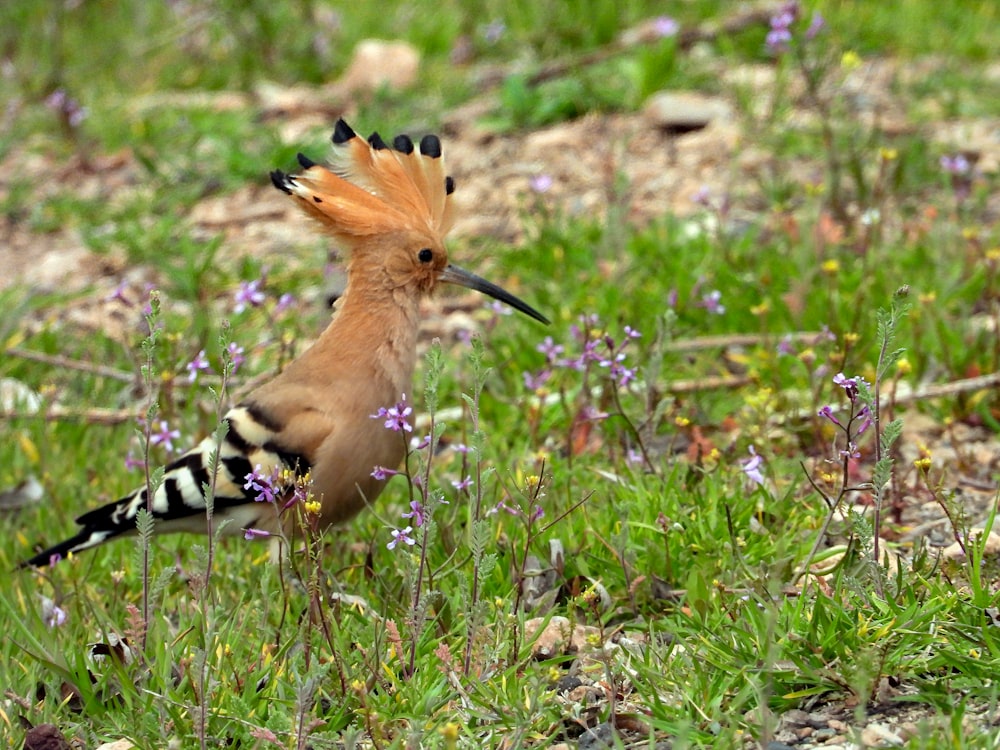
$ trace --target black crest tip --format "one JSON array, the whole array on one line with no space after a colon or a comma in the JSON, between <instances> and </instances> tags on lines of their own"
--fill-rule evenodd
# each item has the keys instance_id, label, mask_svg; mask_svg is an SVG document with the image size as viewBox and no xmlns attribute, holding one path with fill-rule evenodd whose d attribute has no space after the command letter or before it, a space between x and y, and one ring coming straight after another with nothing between
<instances>
[{"instance_id":1,"label":"black crest tip","mask_svg":"<svg viewBox=\"0 0 1000 750\"><path fill-rule=\"evenodd\" d=\"M371 134L368 139L368 142L371 147L376 150L383 150L388 149L388 145L384 141L377 131Z\"/></svg>"},{"instance_id":2,"label":"black crest tip","mask_svg":"<svg viewBox=\"0 0 1000 750\"><path fill-rule=\"evenodd\" d=\"M291 196L292 192L289 186L290 178L283 172L279 170L273 170L270 174L271 181L276 188Z\"/></svg>"},{"instance_id":3,"label":"black crest tip","mask_svg":"<svg viewBox=\"0 0 1000 750\"><path fill-rule=\"evenodd\" d=\"M335 145L340 145L345 143L355 137L356 137L356 133L342 118L337 121L332 137L332 140Z\"/></svg>"},{"instance_id":4,"label":"black crest tip","mask_svg":"<svg viewBox=\"0 0 1000 750\"><path fill-rule=\"evenodd\" d=\"M456 187L454 178L451 176L447 176L445 179L445 187L446 195L450 195L454 192Z\"/></svg>"},{"instance_id":5,"label":"black crest tip","mask_svg":"<svg viewBox=\"0 0 1000 750\"><path fill-rule=\"evenodd\" d=\"M300 151L297 155L297 159L302 168L307 170L317 164L314 161L302 153Z\"/></svg>"},{"instance_id":6,"label":"black crest tip","mask_svg":"<svg viewBox=\"0 0 1000 750\"><path fill-rule=\"evenodd\" d=\"M410 137L404 134L400 134L395 137L393 141L393 147L398 151L405 154L411 154L414 150L414 145Z\"/></svg>"},{"instance_id":7,"label":"black crest tip","mask_svg":"<svg viewBox=\"0 0 1000 750\"><path fill-rule=\"evenodd\" d=\"M422 155L434 158L439 158L442 154L441 144L439 138L435 135L430 134L423 137L420 142L420 151Z\"/></svg>"}]
</instances>

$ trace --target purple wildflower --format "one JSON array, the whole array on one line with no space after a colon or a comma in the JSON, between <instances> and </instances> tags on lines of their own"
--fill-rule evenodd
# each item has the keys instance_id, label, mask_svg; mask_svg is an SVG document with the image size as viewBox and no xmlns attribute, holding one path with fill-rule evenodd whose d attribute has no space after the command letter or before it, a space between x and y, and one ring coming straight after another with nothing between
<instances>
[{"instance_id":1,"label":"purple wildflower","mask_svg":"<svg viewBox=\"0 0 1000 750\"><path fill-rule=\"evenodd\" d=\"M277 314L282 312L294 305L295 301L294 295L287 292L281 295L277 301L274 312Z\"/></svg>"},{"instance_id":2,"label":"purple wildflower","mask_svg":"<svg viewBox=\"0 0 1000 750\"><path fill-rule=\"evenodd\" d=\"M625 352L619 352L613 358L599 360L599 366L609 368L609 374L613 382L622 387L628 386L636 377L636 369L626 367L622 364L626 357Z\"/></svg>"},{"instance_id":3,"label":"purple wildflower","mask_svg":"<svg viewBox=\"0 0 1000 750\"><path fill-rule=\"evenodd\" d=\"M858 413L857 418L861 420L861 422L856 431L856 436L859 436L865 432L871 425L873 421L868 405L864 405Z\"/></svg>"},{"instance_id":4,"label":"purple wildflower","mask_svg":"<svg viewBox=\"0 0 1000 750\"><path fill-rule=\"evenodd\" d=\"M63 625L66 621L67 617L67 613L52 600L43 596L42 599L42 617L47 627L51 629Z\"/></svg>"},{"instance_id":5,"label":"purple wildflower","mask_svg":"<svg viewBox=\"0 0 1000 750\"><path fill-rule=\"evenodd\" d=\"M234 308L235 313L241 313L248 307L258 307L263 304L266 298L265 294L261 290L261 281L256 279L248 282L244 281L240 281L240 287L235 296L236 304Z\"/></svg>"},{"instance_id":6,"label":"purple wildflower","mask_svg":"<svg viewBox=\"0 0 1000 750\"><path fill-rule=\"evenodd\" d=\"M126 470L131 471L144 466L143 460L135 458L131 450L129 450L124 461Z\"/></svg>"},{"instance_id":7,"label":"purple wildflower","mask_svg":"<svg viewBox=\"0 0 1000 750\"><path fill-rule=\"evenodd\" d=\"M502 510L511 515L516 516L521 514L521 512L518 508L507 505L502 499L497 502L495 507L487 511L486 515L491 515L495 514L499 511Z\"/></svg>"},{"instance_id":8,"label":"purple wildflower","mask_svg":"<svg viewBox=\"0 0 1000 750\"><path fill-rule=\"evenodd\" d=\"M645 460L640 450L629 448L626 453L625 459L627 464L634 466L644 466Z\"/></svg>"},{"instance_id":9,"label":"purple wildflower","mask_svg":"<svg viewBox=\"0 0 1000 750\"><path fill-rule=\"evenodd\" d=\"M401 543L412 546L416 543L416 540L410 536L413 527L408 526L403 529L395 529L391 530L392 540L387 543L387 548L391 550L395 549L397 545Z\"/></svg>"},{"instance_id":10,"label":"purple wildflower","mask_svg":"<svg viewBox=\"0 0 1000 750\"><path fill-rule=\"evenodd\" d=\"M406 518L412 518L415 526L419 528L424 525L425 519L422 504L417 500L412 500L409 504L411 509L410 512L401 514L401 517Z\"/></svg>"},{"instance_id":11,"label":"purple wildflower","mask_svg":"<svg viewBox=\"0 0 1000 750\"><path fill-rule=\"evenodd\" d=\"M525 388L531 391L536 391L543 387L550 378L552 374L550 370L546 369L536 374L531 373L526 371L522 373Z\"/></svg>"},{"instance_id":12,"label":"purple wildflower","mask_svg":"<svg viewBox=\"0 0 1000 750\"><path fill-rule=\"evenodd\" d=\"M726 309L721 302L721 291L717 290L713 290L703 295L699 306L704 307L709 313L721 315L725 313Z\"/></svg>"},{"instance_id":13,"label":"purple wildflower","mask_svg":"<svg viewBox=\"0 0 1000 750\"><path fill-rule=\"evenodd\" d=\"M777 346L777 352L780 356L789 355L793 355L796 353L793 341L791 335L786 334L779 342Z\"/></svg>"},{"instance_id":14,"label":"purple wildflower","mask_svg":"<svg viewBox=\"0 0 1000 750\"><path fill-rule=\"evenodd\" d=\"M940 156L940 166L946 172L952 175L965 175L970 171L971 167L969 162L965 156L959 153L952 156L944 155Z\"/></svg>"},{"instance_id":15,"label":"purple wildflower","mask_svg":"<svg viewBox=\"0 0 1000 750\"><path fill-rule=\"evenodd\" d=\"M766 36L766 44L768 48L774 52L779 53L785 51L792 38L788 27L773 26Z\"/></svg>"},{"instance_id":16,"label":"purple wildflower","mask_svg":"<svg viewBox=\"0 0 1000 750\"><path fill-rule=\"evenodd\" d=\"M544 516L544 509L540 505L536 505L529 519L532 523L539 520Z\"/></svg>"},{"instance_id":17,"label":"purple wildflower","mask_svg":"<svg viewBox=\"0 0 1000 750\"><path fill-rule=\"evenodd\" d=\"M293 490L290 494L289 498L286 503L282 506L282 510L286 510L294 505L298 503L304 503L308 501L310 497L310 490L311 482L305 482L297 481L294 485Z\"/></svg>"},{"instance_id":18,"label":"purple wildflower","mask_svg":"<svg viewBox=\"0 0 1000 750\"><path fill-rule=\"evenodd\" d=\"M407 417L413 412L412 407L406 406L406 395L403 393L400 401L395 406L387 408L381 406L377 413L369 416L374 419L385 419L384 424L385 428L398 432L412 432L413 428L411 424L407 421Z\"/></svg>"},{"instance_id":19,"label":"purple wildflower","mask_svg":"<svg viewBox=\"0 0 1000 750\"><path fill-rule=\"evenodd\" d=\"M159 430L155 432L151 432L149 438L150 445L161 445L169 452L174 452L173 440L181 438L179 430L170 430L168 423L162 419L159 423Z\"/></svg>"},{"instance_id":20,"label":"purple wildflower","mask_svg":"<svg viewBox=\"0 0 1000 750\"><path fill-rule=\"evenodd\" d=\"M232 367L232 372L236 372L245 361L244 348L240 346L235 342L230 342L227 347L228 354Z\"/></svg>"},{"instance_id":21,"label":"purple wildflower","mask_svg":"<svg viewBox=\"0 0 1000 750\"><path fill-rule=\"evenodd\" d=\"M70 126L74 128L78 127L83 121L88 116L89 112L87 108L79 105L79 103L72 99L72 104L76 105L67 113L67 120Z\"/></svg>"},{"instance_id":22,"label":"purple wildflower","mask_svg":"<svg viewBox=\"0 0 1000 750\"><path fill-rule=\"evenodd\" d=\"M390 477L399 473L398 471L386 468L380 465L376 465L370 475L378 481L383 481Z\"/></svg>"},{"instance_id":23,"label":"purple wildflower","mask_svg":"<svg viewBox=\"0 0 1000 750\"><path fill-rule=\"evenodd\" d=\"M64 105L67 98L67 95L64 89L60 88L52 92L45 100L45 105L51 109L56 110L61 110Z\"/></svg>"},{"instance_id":24,"label":"purple wildflower","mask_svg":"<svg viewBox=\"0 0 1000 750\"><path fill-rule=\"evenodd\" d=\"M552 187L554 183L553 177L546 173L541 173L530 178L529 185L532 191L539 194L547 193Z\"/></svg>"},{"instance_id":25,"label":"purple wildflower","mask_svg":"<svg viewBox=\"0 0 1000 750\"><path fill-rule=\"evenodd\" d=\"M259 538L265 538L271 536L270 532L253 528L246 528L244 533L245 540L252 541Z\"/></svg>"},{"instance_id":26,"label":"purple wildflower","mask_svg":"<svg viewBox=\"0 0 1000 750\"><path fill-rule=\"evenodd\" d=\"M661 15L654 19L653 24L653 30L657 37L662 38L672 37L676 35L679 29L679 25L677 21L669 16Z\"/></svg>"},{"instance_id":27,"label":"purple wildflower","mask_svg":"<svg viewBox=\"0 0 1000 750\"><path fill-rule=\"evenodd\" d=\"M618 385L623 388L626 387L636 379L636 368L628 368L622 367L618 373Z\"/></svg>"},{"instance_id":28,"label":"purple wildflower","mask_svg":"<svg viewBox=\"0 0 1000 750\"><path fill-rule=\"evenodd\" d=\"M766 37L766 44L769 50L776 54L783 53L787 50L792 38L791 27L798 17L799 9L797 2L788 2L770 20L770 29Z\"/></svg>"},{"instance_id":29,"label":"purple wildflower","mask_svg":"<svg viewBox=\"0 0 1000 750\"><path fill-rule=\"evenodd\" d=\"M188 371L188 381L194 384L200 372L212 371L206 356L205 350L203 348L190 363L185 366Z\"/></svg>"},{"instance_id":30,"label":"purple wildflower","mask_svg":"<svg viewBox=\"0 0 1000 750\"><path fill-rule=\"evenodd\" d=\"M808 40L812 40L825 28L826 24L824 17L820 13L819 11L814 11L809 25L805 33L805 38Z\"/></svg>"},{"instance_id":31,"label":"purple wildflower","mask_svg":"<svg viewBox=\"0 0 1000 750\"><path fill-rule=\"evenodd\" d=\"M125 292L128 287L128 283L123 280L117 286L114 291L105 298L105 301L118 301L130 307L134 304L125 297Z\"/></svg>"},{"instance_id":32,"label":"purple wildflower","mask_svg":"<svg viewBox=\"0 0 1000 750\"><path fill-rule=\"evenodd\" d=\"M761 456L757 454L753 445L749 446L750 458L743 460L741 469L747 479L759 486L763 486L765 480L760 468L763 464L763 460Z\"/></svg>"},{"instance_id":33,"label":"purple wildflower","mask_svg":"<svg viewBox=\"0 0 1000 750\"><path fill-rule=\"evenodd\" d=\"M707 208L712 208L711 195L711 189L706 185L701 185L698 189L692 196L691 200L695 204Z\"/></svg>"},{"instance_id":34,"label":"purple wildflower","mask_svg":"<svg viewBox=\"0 0 1000 750\"><path fill-rule=\"evenodd\" d=\"M419 439L415 436L413 436L410 441L410 449L416 451L423 450L429 447L431 443L431 434L426 434Z\"/></svg>"},{"instance_id":35,"label":"purple wildflower","mask_svg":"<svg viewBox=\"0 0 1000 750\"><path fill-rule=\"evenodd\" d=\"M861 455L857 445L853 442L849 442L846 450L841 450L839 453L842 458L851 459L857 459L861 457Z\"/></svg>"},{"instance_id":36,"label":"purple wildflower","mask_svg":"<svg viewBox=\"0 0 1000 750\"><path fill-rule=\"evenodd\" d=\"M843 426L836 417L831 406L829 405L825 405L817 412L818 416L824 417L839 427L843 427Z\"/></svg>"},{"instance_id":37,"label":"purple wildflower","mask_svg":"<svg viewBox=\"0 0 1000 750\"><path fill-rule=\"evenodd\" d=\"M851 402L855 401L859 393L859 385L866 382L859 376L849 378L844 376L842 371L833 377L833 382L844 389L846 394Z\"/></svg>"},{"instance_id":38,"label":"purple wildflower","mask_svg":"<svg viewBox=\"0 0 1000 750\"><path fill-rule=\"evenodd\" d=\"M487 303L487 306L495 316L509 316L513 314L512 309L508 307L503 303L497 300L492 300Z\"/></svg>"},{"instance_id":39,"label":"purple wildflower","mask_svg":"<svg viewBox=\"0 0 1000 750\"><path fill-rule=\"evenodd\" d=\"M261 473L261 464L257 464L253 471L245 475L246 482L243 486L243 490L252 490L258 494L253 498L257 502L263 502L274 503L276 492L274 477Z\"/></svg>"},{"instance_id":40,"label":"purple wildflower","mask_svg":"<svg viewBox=\"0 0 1000 750\"><path fill-rule=\"evenodd\" d=\"M467 475L462 481L454 480L450 483L455 487L456 490L463 491L468 490L472 486L473 482L471 476Z\"/></svg>"},{"instance_id":41,"label":"purple wildflower","mask_svg":"<svg viewBox=\"0 0 1000 750\"><path fill-rule=\"evenodd\" d=\"M587 369L587 365L592 362L599 362L602 358L597 350L600 343L597 339L591 339L584 344L582 353L578 358L562 360L561 364L571 369L582 372Z\"/></svg>"},{"instance_id":42,"label":"purple wildflower","mask_svg":"<svg viewBox=\"0 0 1000 750\"><path fill-rule=\"evenodd\" d=\"M592 404L586 404L581 410L579 414L580 419L586 421L597 421L606 419L611 415L607 412L602 411Z\"/></svg>"},{"instance_id":43,"label":"purple wildflower","mask_svg":"<svg viewBox=\"0 0 1000 750\"><path fill-rule=\"evenodd\" d=\"M154 294L157 293L157 289L151 284L145 284L144 291L146 292L147 298L142 311L143 316L147 318L153 314L153 310L152 299Z\"/></svg>"},{"instance_id":44,"label":"purple wildflower","mask_svg":"<svg viewBox=\"0 0 1000 750\"><path fill-rule=\"evenodd\" d=\"M554 342L551 336L546 336L542 343L536 346L537 351L543 353L546 357L547 362L551 364L556 363L559 357L564 351L564 346Z\"/></svg>"},{"instance_id":45,"label":"purple wildflower","mask_svg":"<svg viewBox=\"0 0 1000 750\"><path fill-rule=\"evenodd\" d=\"M72 128L77 128L88 115L88 110L80 104L78 100L68 95L63 88L57 89L45 99L45 105L55 112Z\"/></svg>"},{"instance_id":46,"label":"purple wildflower","mask_svg":"<svg viewBox=\"0 0 1000 750\"><path fill-rule=\"evenodd\" d=\"M614 364L622 362L626 358L626 354L624 352L620 352L612 358L603 358L599 360L598 364L602 367L606 368L610 367Z\"/></svg>"},{"instance_id":47,"label":"purple wildflower","mask_svg":"<svg viewBox=\"0 0 1000 750\"><path fill-rule=\"evenodd\" d=\"M503 36L507 28L505 23L501 20L497 19L492 21L481 28L481 32L484 39L490 44L496 44Z\"/></svg>"}]
</instances>

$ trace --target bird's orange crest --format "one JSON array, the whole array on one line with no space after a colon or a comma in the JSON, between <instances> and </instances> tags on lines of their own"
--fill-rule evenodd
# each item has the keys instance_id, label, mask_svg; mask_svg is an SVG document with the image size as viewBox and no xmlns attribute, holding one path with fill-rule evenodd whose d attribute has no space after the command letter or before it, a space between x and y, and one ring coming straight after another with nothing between
<instances>
[{"instance_id":1,"label":"bird's orange crest","mask_svg":"<svg viewBox=\"0 0 1000 750\"><path fill-rule=\"evenodd\" d=\"M451 196L455 182L445 174L440 141L434 134L423 137L417 147L407 135L395 136L391 147L375 132L365 142L341 118L337 123L332 137L334 152L328 168L299 153L298 160L305 171L294 176L277 170L270 174L274 185L295 198L301 207L337 237L348 240L406 229L432 233L442 240L452 224Z\"/></svg>"}]
</instances>

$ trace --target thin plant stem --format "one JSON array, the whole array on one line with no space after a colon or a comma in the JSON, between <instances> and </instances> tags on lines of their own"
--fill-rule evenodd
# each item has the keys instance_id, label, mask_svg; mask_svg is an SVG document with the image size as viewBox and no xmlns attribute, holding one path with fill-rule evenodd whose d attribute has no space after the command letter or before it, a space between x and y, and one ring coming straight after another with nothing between
<instances>
[{"instance_id":1,"label":"thin plant stem","mask_svg":"<svg viewBox=\"0 0 1000 750\"><path fill-rule=\"evenodd\" d=\"M149 333L143 344L146 360L142 368L142 374L148 396L146 413L142 436L143 464L146 494L146 512L152 519L154 484L150 469L150 445L152 422L157 410L157 392L153 386L154 380L155 350L158 336L157 325L159 314L159 295L154 289L149 296L149 312L145 317ZM150 599L150 542L148 534L141 534L142 552L142 607L143 629L141 647L144 652L152 617Z\"/></svg>"},{"instance_id":2,"label":"thin plant stem","mask_svg":"<svg viewBox=\"0 0 1000 750\"><path fill-rule=\"evenodd\" d=\"M412 627L408 668L408 675L412 676L415 671L416 656L419 637L418 619L420 611L422 588L427 567L427 553L430 541L429 534L429 526L426 518L422 527L420 556L417 573L417 579L413 587L411 606ZM431 457L435 440L435 414L432 410L429 415L429 430L430 440L428 460L425 462L423 480L421 487L421 495L425 508L425 512L429 513L428 490L430 479L430 473Z\"/></svg>"},{"instance_id":3,"label":"thin plant stem","mask_svg":"<svg viewBox=\"0 0 1000 750\"><path fill-rule=\"evenodd\" d=\"M468 677L471 670L472 655L476 624L474 614L477 610L480 596L481 552L480 546L476 538L482 518L482 502L483 498L482 481L483 476L482 460L483 437L479 416L480 397L485 378L481 365L483 353L482 345L477 338L473 351L474 379L472 395L464 397L470 410L473 448L475 452L475 491L470 530L473 541L473 566L470 589L469 611L471 616L467 618L466 641L463 658L463 676Z\"/></svg>"}]
</instances>

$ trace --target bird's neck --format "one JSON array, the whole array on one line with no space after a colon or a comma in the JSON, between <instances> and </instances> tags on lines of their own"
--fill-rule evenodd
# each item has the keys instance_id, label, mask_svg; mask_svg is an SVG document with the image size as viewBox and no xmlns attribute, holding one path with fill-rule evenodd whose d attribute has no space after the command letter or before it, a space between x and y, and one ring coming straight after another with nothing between
<instances>
[{"instance_id":1,"label":"bird's neck","mask_svg":"<svg viewBox=\"0 0 1000 750\"><path fill-rule=\"evenodd\" d=\"M325 372L333 384L346 376L370 378L375 391L382 391L395 400L403 392L410 393L416 358L416 343L419 330L418 301L414 295L403 294L401 290L370 289L349 283L331 322L314 344L299 360L316 375Z\"/></svg>"}]
</instances>

